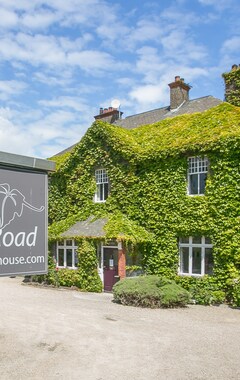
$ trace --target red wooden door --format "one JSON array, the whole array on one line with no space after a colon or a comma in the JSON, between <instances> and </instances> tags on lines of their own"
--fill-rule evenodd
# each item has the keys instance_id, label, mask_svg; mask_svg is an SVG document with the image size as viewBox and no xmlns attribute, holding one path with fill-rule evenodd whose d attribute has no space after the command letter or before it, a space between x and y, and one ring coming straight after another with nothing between
<instances>
[{"instance_id":1,"label":"red wooden door","mask_svg":"<svg viewBox=\"0 0 240 380\"><path fill-rule=\"evenodd\" d=\"M104 247L104 253L103 251L104 257L104 290L107 291L112 291L112 288L118 279L117 274L118 276L118 249L116 248Z\"/></svg>"}]
</instances>

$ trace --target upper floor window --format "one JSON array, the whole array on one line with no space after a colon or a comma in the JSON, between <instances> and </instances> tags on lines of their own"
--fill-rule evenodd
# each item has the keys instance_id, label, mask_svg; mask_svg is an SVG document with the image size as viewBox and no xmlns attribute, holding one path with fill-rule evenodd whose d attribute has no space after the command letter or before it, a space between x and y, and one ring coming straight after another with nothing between
<instances>
[{"instance_id":1,"label":"upper floor window","mask_svg":"<svg viewBox=\"0 0 240 380\"><path fill-rule=\"evenodd\" d=\"M208 168L209 165L207 157L190 157L188 160L188 194L191 195L203 195L205 191L205 187L206 183Z\"/></svg>"},{"instance_id":2,"label":"upper floor window","mask_svg":"<svg viewBox=\"0 0 240 380\"><path fill-rule=\"evenodd\" d=\"M99 169L95 171L96 187L97 185L97 187L95 195L95 202L105 202L108 196L109 192L109 181L107 173L105 169Z\"/></svg>"},{"instance_id":3,"label":"upper floor window","mask_svg":"<svg viewBox=\"0 0 240 380\"><path fill-rule=\"evenodd\" d=\"M201 276L207 274L212 274L213 267L213 263L212 246L210 238L204 237L187 237L179 239L180 261L180 274L197 275Z\"/></svg>"},{"instance_id":4,"label":"upper floor window","mask_svg":"<svg viewBox=\"0 0 240 380\"><path fill-rule=\"evenodd\" d=\"M68 268L76 268L77 266L77 246L75 245L75 241L71 239L65 239L57 242L57 255L56 259L57 263L56 262L57 267Z\"/></svg>"}]
</instances>

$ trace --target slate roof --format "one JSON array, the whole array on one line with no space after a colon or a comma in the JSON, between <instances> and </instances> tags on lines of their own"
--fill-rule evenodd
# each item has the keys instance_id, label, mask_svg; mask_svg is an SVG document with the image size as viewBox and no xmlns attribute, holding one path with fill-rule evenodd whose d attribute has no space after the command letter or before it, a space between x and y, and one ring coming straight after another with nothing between
<instances>
[{"instance_id":1,"label":"slate roof","mask_svg":"<svg viewBox=\"0 0 240 380\"><path fill-rule=\"evenodd\" d=\"M61 237L66 238L88 237L88 238L92 237L97 238L104 238L106 234L104 230L104 228L108 220L107 218L102 218L92 221L94 216L90 216L87 220L77 222L66 231L61 234Z\"/></svg>"},{"instance_id":2,"label":"slate roof","mask_svg":"<svg viewBox=\"0 0 240 380\"><path fill-rule=\"evenodd\" d=\"M60 152L59 152L52 157L59 156L60 156L68 152L71 152L73 149L78 143L76 143L72 145L69 147L68 147Z\"/></svg>"},{"instance_id":3,"label":"slate roof","mask_svg":"<svg viewBox=\"0 0 240 380\"><path fill-rule=\"evenodd\" d=\"M170 117L173 117L185 114L191 114L197 112L202 112L207 110L218 105L223 102L221 100L212 96L203 97L187 101L180 106L176 109L170 111L170 107L164 107L145 112L138 114L126 117L125 119L118 120L113 124L121 126L127 129L131 129L136 128L140 126L154 123Z\"/></svg>"},{"instance_id":4,"label":"slate roof","mask_svg":"<svg viewBox=\"0 0 240 380\"><path fill-rule=\"evenodd\" d=\"M126 117L125 119L119 119L114 122L113 125L117 125L127 129L131 129L136 128L140 126L154 123L165 119L171 117L173 117L185 114L190 114L198 112L202 112L214 107L218 105L223 102L221 100L212 96L207 96L198 98L184 102L183 104L176 109L170 111L170 106L160 108L141 113ZM56 154L55 156L59 156L67 152L71 152L78 143L75 144Z\"/></svg>"}]
</instances>

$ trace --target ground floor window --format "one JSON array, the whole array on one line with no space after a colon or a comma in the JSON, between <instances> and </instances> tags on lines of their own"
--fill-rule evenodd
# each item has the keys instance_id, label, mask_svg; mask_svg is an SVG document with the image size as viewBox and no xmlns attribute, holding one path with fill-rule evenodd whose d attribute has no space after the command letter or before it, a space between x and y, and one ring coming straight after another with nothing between
<instances>
[{"instance_id":1,"label":"ground floor window","mask_svg":"<svg viewBox=\"0 0 240 380\"><path fill-rule=\"evenodd\" d=\"M76 268L77 266L77 246L75 245L75 241L72 239L65 239L57 242L57 255L56 259L57 263L57 267L68 268Z\"/></svg>"},{"instance_id":2,"label":"ground floor window","mask_svg":"<svg viewBox=\"0 0 240 380\"><path fill-rule=\"evenodd\" d=\"M213 261L212 246L210 238L204 237L183 237L179 239L180 261L180 274L196 275L201 276L208 274L212 274L213 270Z\"/></svg>"}]
</instances>

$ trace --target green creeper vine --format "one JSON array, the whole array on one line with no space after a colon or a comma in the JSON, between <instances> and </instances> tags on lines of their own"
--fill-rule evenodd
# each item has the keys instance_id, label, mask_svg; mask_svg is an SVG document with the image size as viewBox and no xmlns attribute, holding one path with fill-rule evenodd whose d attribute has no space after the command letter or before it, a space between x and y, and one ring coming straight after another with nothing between
<instances>
[{"instance_id":1,"label":"green creeper vine","mask_svg":"<svg viewBox=\"0 0 240 380\"><path fill-rule=\"evenodd\" d=\"M91 215L98 217L108 216L109 220L106 230L108 237L119 237L119 233L123 233L128 241L138 245L143 255L143 266L146 273L159 274L175 279L178 268L178 238L182 236L206 236L212 239L214 250L214 279L219 289L227 292L228 298L234 302L240 297L240 172L239 168L240 146L240 109L227 103L222 104L205 112L171 118L157 123L129 130L99 121L93 124L71 154L61 161L61 165L51 178L49 199L49 215L51 223L49 231L50 239L55 240L76 221L86 219ZM207 181L205 196L187 196L187 157L206 154L210 162L210 170ZM93 199L96 188L94 175L95 169L102 167L107 170L111 186L110 196L104 204L93 203Z\"/></svg>"},{"instance_id":2,"label":"green creeper vine","mask_svg":"<svg viewBox=\"0 0 240 380\"><path fill-rule=\"evenodd\" d=\"M236 106L240 106L240 67L236 65L236 68L227 73L223 73L223 77L225 81L226 92L225 95L226 101Z\"/></svg>"}]
</instances>

